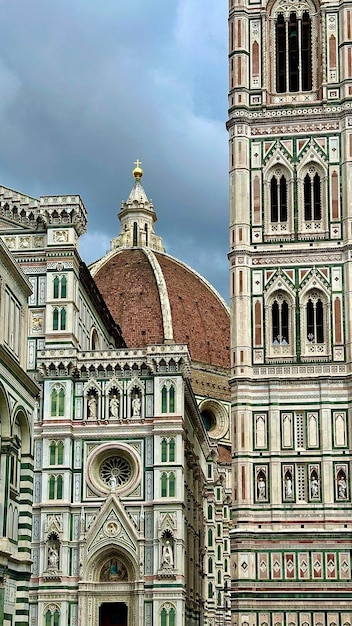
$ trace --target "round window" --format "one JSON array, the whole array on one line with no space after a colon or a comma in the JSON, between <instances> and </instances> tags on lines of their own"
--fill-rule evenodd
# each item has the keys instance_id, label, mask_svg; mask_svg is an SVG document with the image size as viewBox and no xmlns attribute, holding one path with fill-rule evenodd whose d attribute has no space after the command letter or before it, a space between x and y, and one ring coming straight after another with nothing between
<instances>
[{"instance_id":1,"label":"round window","mask_svg":"<svg viewBox=\"0 0 352 626\"><path fill-rule=\"evenodd\" d=\"M115 482L116 486L121 486L125 484L130 480L131 476L131 468L130 464L126 458L120 456L114 455L116 456L109 457L102 462L100 466L100 477L106 485L111 486Z\"/></svg>"},{"instance_id":2,"label":"round window","mask_svg":"<svg viewBox=\"0 0 352 626\"><path fill-rule=\"evenodd\" d=\"M89 487L98 495L104 495L110 492L118 491L119 495L127 495L135 488L141 477L141 464L140 457L134 448L123 442L117 443L107 443L99 446L92 451L87 460L87 482Z\"/></svg>"},{"instance_id":3,"label":"round window","mask_svg":"<svg viewBox=\"0 0 352 626\"><path fill-rule=\"evenodd\" d=\"M228 433L229 425L228 413L225 405L215 400L209 400L207 399L202 402L200 406L200 410L204 426L212 439L221 439Z\"/></svg>"}]
</instances>

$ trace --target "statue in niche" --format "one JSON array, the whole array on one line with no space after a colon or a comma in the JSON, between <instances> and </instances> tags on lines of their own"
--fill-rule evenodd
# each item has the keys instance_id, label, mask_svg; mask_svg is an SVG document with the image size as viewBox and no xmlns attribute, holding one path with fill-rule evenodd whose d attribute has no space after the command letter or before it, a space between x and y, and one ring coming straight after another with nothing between
<instances>
[{"instance_id":1,"label":"statue in niche","mask_svg":"<svg viewBox=\"0 0 352 626\"><path fill-rule=\"evenodd\" d=\"M115 558L112 558L104 565L101 571L100 580L104 582L121 581L127 577L127 571L126 567L123 562Z\"/></svg>"},{"instance_id":2,"label":"statue in niche","mask_svg":"<svg viewBox=\"0 0 352 626\"><path fill-rule=\"evenodd\" d=\"M164 544L162 550L162 563L161 561L162 568L173 568L174 564L173 552L171 544L169 540L167 539Z\"/></svg>"},{"instance_id":3,"label":"statue in niche","mask_svg":"<svg viewBox=\"0 0 352 626\"><path fill-rule=\"evenodd\" d=\"M117 418L119 417L119 397L115 394L113 394L110 399L109 403L110 411L110 417Z\"/></svg>"},{"instance_id":4,"label":"statue in niche","mask_svg":"<svg viewBox=\"0 0 352 626\"><path fill-rule=\"evenodd\" d=\"M316 499L319 498L319 482L316 474L314 472L311 477L310 484L310 494L312 499Z\"/></svg>"},{"instance_id":5,"label":"statue in niche","mask_svg":"<svg viewBox=\"0 0 352 626\"><path fill-rule=\"evenodd\" d=\"M285 499L291 499L293 496L293 487L291 475L288 472L285 477L284 484L284 489Z\"/></svg>"},{"instance_id":6,"label":"statue in niche","mask_svg":"<svg viewBox=\"0 0 352 626\"><path fill-rule=\"evenodd\" d=\"M347 495L347 485L344 473L340 473L337 483L338 493L338 498L341 499L346 499Z\"/></svg>"},{"instance_id":7,"label":"statue in niche","mask_svg":"<svg viewBox=\"0 0 352 626\"><path fill-rule=\"evenodd\" d=\"M89 417L93 419L95 419L97 416L97 400L95 395L93 394L91 394L88 398L88 409Z\"/></svg>"},{"instance_id":8,"label":"statue in niche","mask_svg":"<svg viewBox=\"0 0 352 626\"><path fill-rule=\"evenodd\" d=\"M259 500L267 499L266 498L266 484L265 477L263 473L258 474L257 487L257 495Z\"/></svg>"},{"instance_id":9,"label":"statue in niche","mask_svg":"<svg viewBox=\"0 0 352 626\"><path fill-rule=\"evenodd\" d=\"M140 416L141 408L141 402L139 397L136 393L132 401L132 417L138 417Z\"/></svg>"},{"instance_id":10,"label":"statue in niche","mask_svg":"<svg viewBox=\"0 0 352 626\"><path fill-rule=\"evenodd\" d=\"M57 571L58 569L59 558L59 554L57 549L55 545L51 545L48 549L48 570Z\"/></svg>"}]
</instances>

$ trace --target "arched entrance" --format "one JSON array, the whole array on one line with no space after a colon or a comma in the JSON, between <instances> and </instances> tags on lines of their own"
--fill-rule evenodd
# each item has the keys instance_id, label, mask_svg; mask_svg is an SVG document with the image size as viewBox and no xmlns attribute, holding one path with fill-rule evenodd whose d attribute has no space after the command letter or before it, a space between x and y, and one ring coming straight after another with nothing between
<instances>
[{"instance_id":1,"label":"arched entrance","mask_svg":"<svg viewBox=\"0 0 352 626\"><path fill-rule=\"evenodd\" d=\"M113 603L105 603L101 604L99 611L99 626L127 626L128 622L128 610L126 604L119 602Z\"/></svg>"},{"instance_id":2,"label":"arched entrance","mask_svg":"<svg viewBox=\"0 0 352 626\"><path fill-rule=\"evenodd\" d=\"M140 626L143 612L144 596L144 580L138 580L138 560L133 560L124 547L115 545L110 542L94 553L82 572L82 578L79 584L79 601L80 623L95 626ZM110 515L108 520L104 523L103 528L110 532L114 530L113 524L119 523Z\"/></svg>"}]
</instances>

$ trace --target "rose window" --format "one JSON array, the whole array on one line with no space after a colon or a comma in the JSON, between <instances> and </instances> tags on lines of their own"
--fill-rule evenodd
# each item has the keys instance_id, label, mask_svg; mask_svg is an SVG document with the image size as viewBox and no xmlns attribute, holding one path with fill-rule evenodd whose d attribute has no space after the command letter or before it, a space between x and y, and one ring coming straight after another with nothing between
<instances>
[{"instance_id":1,"label":"rose window","mask_svg":"<svg viewBox=\"0 0 352 626\"><path fill-rule=\"evenodd\" d=\"M116 486L120 486L126 484L131 477L131 468L130 464L126 458L118 456L109 457L101 464L100 471L100 477L105 484L109 486L111 485L111 483L116 481Z\"/></svg>"},{"instance_id":2,"label":"rose window","mask_svg":"<svg viewBox=\"0 0 352 626\"><path fill-rule=\"evenodd\" d=\"M112 492L118 491L119 495L123 495L130 494L135 488L141 477L141 461L140 456L135 449L125 443L121 442L117 443L110 442L99 446L92 451L87 460L87 482L91 490L98 495L102 496Z\"/></svg>"}]
</instances>

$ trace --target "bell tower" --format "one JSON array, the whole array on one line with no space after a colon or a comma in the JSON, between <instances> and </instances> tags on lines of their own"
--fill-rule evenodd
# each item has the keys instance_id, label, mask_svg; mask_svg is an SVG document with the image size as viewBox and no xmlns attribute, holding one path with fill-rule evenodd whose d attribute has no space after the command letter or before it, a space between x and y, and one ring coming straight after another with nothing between
<instances>
[{"instance_id":1,"label":"bell tower","mask_svg":"<svg viewBox=\"0 0 352 626\"><path fill-rule=\"evenodd\" d=\"M231 347L232 379L234 506L232 540L232 624L238 626L343 626L352 624L350 551L352 546L351 455L352 207L352 2L301 0L229 0L229 81L230 259L232 331Z\"/></svg>"}]
</instances>

